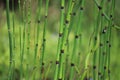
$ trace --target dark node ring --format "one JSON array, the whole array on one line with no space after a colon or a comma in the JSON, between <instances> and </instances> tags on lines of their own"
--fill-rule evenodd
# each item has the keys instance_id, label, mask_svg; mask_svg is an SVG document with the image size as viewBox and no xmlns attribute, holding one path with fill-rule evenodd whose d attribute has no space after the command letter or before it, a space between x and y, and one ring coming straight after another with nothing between
<instances>
[{"instance_id":1,"label":"dark node ring","mask_svg":"<svg viewBox=\"0 0 120 80\"><path fill-rule=\"evenodd\" d=\"M46 18L49 16L45 15L45 19Z\"/></svg>"},{"instance_id":2,"label":"dark node ring","mask_svg":"<svg viewBox=\"0 0 120 80\"><path fill-rule=\"evenodd\" d=\"M100 6L98 6L98 9L101 10L103 8Z\"/></svg>"},{"instance_id":3,"label":"dark node ring","mask_svg":"<svg viewBox=\"0 0 120 80\"><path fill-rule=\"evenodd\" d=\"M63 33L59 33L59 37L62 37Z\"/></svg>"},{"instance_id":4,"label":"dark node ring","mask_svg":"<svg viewBox=\"0 0 120 80\"><path fill-rule=\"evenodd\" d=\"M38 23L40 23L40 20L38 20Z\"/></svg>"},{"instance_id":5,"label":"dark node ring","mask_svg":"<svg viewBox=\"0 0 120 80\"><path fill-rule=\"evenodd\" d=\"M61 53L64 53L64 50L60 50Z\"/></svg>"},{"instance_id":6,"label":"dark node ring","mask_svg":"<svg viewBox=\"0 0 120 80\"><path fill-rule=\"evenodd\" d=\"M93 69L96 69L96 66L93 66Z\"/></svg>"},{"instance_id":7,"label":"dark node ring","mask_svg":"<svg viewBox=\"0 0 120 80\"><path fill-rule=\"evenodd\" d=\"M38 44L35 45L38 46Z\"/></svg>"},{"instance_id":8,"label":"dark node ring","mask_svg":"<svg viewBox=\"0 0 120 80\"><path fill-rule=\"evenodd\" d=\"M46 40L47 39L43 39L44 43Z\"/></svg>"},{"instance_id":9,"label":"dark node ring","mask_svg":"<svg viewBox=\"0 0 120 80\"><path fill-rule=\"evenodd\" d=\"M105 71L106 70L106 66L104 66Z\"/></svg>"},{"instance_id":10,"label":"dark node ring","mask_svg":"<svg viewBox=\"0 0 120 80\"><path fill-rule=\"evenodd\" d=\"M111 47L111 44L109 44L109 47Z\"/></svg>"},{"instance_id":11,"label":"dark node ring","mask_svg":"<svg viewBox=\"0 0 120 80\"><path fill-rule=\"evenodd\" d=\"M75 36L76 40L79 36L77 35Z\"/></svg>"},{"instance_id":12,"label":"dark node ring","mask_svg":"<svg viewBox=\"0 0 120 80\"><path fill-rule=\"evenodd\" d=\"M64 6L61 6L61 9L64 9Z\"/></svg>"},{"instance_id":13,"label":"dark node ring","mask_svg":"<svg viewBox=\"0 0 120 80\"><path fill-rule=\"evenodd\" d=\"M102 13L101 16L104 16L104 13Z\"/></svg>"},{"instance_id":14,"label":"dark node ring","mask_svg":"<svg viewBox=\"0 0 120 80\"><path fill-rule=\"evenodd\" d=\"M74 11L73 15L75 16L76 14Z\"/></svg>"},{"instance_id":15,"label":"dark node ring","mask_svg":"<svg viewBox=\"0 0 120 80\"><path fill-rule=\"evenodd\" d=\"M104 44L100 43L100 47L104 46L102 45Z\"/></svg>"},{"instance_id":16,"label":"dark node ring","mask_svg":"<svg viewBox=\"0 0 120 80\"><path fill-rule=\"evenodd\" d=\"M44 65L44 62L42 62L42 65Z\"/></svg>"},{"instance_id":17,"label":"dark node ring","mask_svg":"<svg viewBox=\"0 0 120 80\"><path fill-rule=\"evenodd\" d=\"M83 10L83 7L80 7L80 10Z\"/></svg>"},{"instance_id":18,"label":"dark node ring","mask_svg":"<svg viewBox=\"0 0 120 80\"><path fill-rule=\"evenodd\" d=\"M108 70L108 74L110 74L110 70Z\"/></svg>"},{"instance_id":19,"label":"dark node ring","mask_svg":"<svg viewBox=\"0 0 120 80\"><path fill-rule=\"evenodd\" d=\"M99 71L98 73L99 77L101 74Z\"/></svg>"},{"instance_id":20,"label":"dark node ring","mask_svg":"<svg viewBox=\"0 0 120 80\"><path fill-rule=\"evenodd\" d=\"M109 41L106 41L106 43L109 43Z\"/></svg>"},{"instance_id":21,"label":"dark node ring","mask_svg":"<svg viewBox=\"0 0 120 80\"><path fill-rule=\"evenodd\" d=\"M56 64L59 64L59 61L56 61Z\"/></svg>"},{"instance_id":22,"label":"dark node ring","mask_svg":"<svg viewBox=\"0 0 120 80\"><path fill-rule=\"evenodd\" d=\"M114 16L110 15L110 19L111 18Z\"/></svg>"},{"instance_id":23,"label":"dark node ring","mask_svg":"<svg viewBox=\"0 0 120 80\"><path fill-rule=\"evenodd\" d=\"M73 63L71 63L71 67L75 66L75 64Z\"/></svg>"},{"instance_id":24,"label":"dark node ring","mask_svg":"<svg viewBox=\"0 0 120 80\"><path fill-rule=\"evenodd\" d=\"M97 40L97 37L95 37L95 40Z\"/></svg>"},{"instance_id":25,"label":"dark node ring","mask_svg":"<svg viewBox=\"0 0 120 80\"><path fill-rule=\"evenodd\" d=\"M69 22L70 21L66 20L65 23L68 24Z\"/></svg>"},{"instance_id":26,"label":"dark node ring","mask_svg":"<svg viewBox=\"0 0 120 80\"><path fill-rule=\"evenodd\" d=\"M107 53L103 52L103 56L104 55Z\"/></svg>"}]
</instances>

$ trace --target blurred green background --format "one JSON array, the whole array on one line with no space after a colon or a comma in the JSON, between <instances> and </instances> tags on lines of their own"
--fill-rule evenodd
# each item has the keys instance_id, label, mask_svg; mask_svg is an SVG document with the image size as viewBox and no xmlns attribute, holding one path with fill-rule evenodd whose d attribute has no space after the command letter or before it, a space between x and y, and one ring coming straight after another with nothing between
<instances>
[{"instance_id":1,"label":"blurred green background","mask_svg":"<svg viewBox=\"0 0 120 80\"><path fill-rule=\"evenodd\" d=\"M58 34L59 23L60 13L59 9L60 5L60 0L50 0L50 3L48 17L47 35L46 51L45 60L45 62L49 62L51 61L55 62L55 58L56 54ZM8 74L9 58L9 48L8 37L6 21L6 15L5 0L0 0L0 80L6 80ZM120 80L120 30L113 28L112 31L112 39L111 56L111 80ZM93 21L93 16L94 16L93 12L93 8L92 4L93 4L92 0L86 0L85 7L84 15L84 19L82 23L83 26L82 29L83 36L82 41L83 42L81 50L84 51L81 53L86 53L87 51L88 44L89 42L89 38L92 32L92 27L94 22ZM18 11L17 6L16 4L15 15L15 19L16 35L16 44L20 44L18 43L19 39L19 31L18 27L20 26L19 24L20 20L20 16L21 16ZM114 21L116 25L120 26L120 0L116 0L115 15ZM32 1L32 11L31 9L32 15L32 22L31 27L34 28L35 24L35 15L37 2L36 2L33 0ZM18 51L17 50L15 55L16 67L16 72L18 75L19 71L18 69L19 65L19 50L19 46L16 46L16 48ZM70 41L71 39L71 44L72 46L72 41L73 37L71 33ZM33 47L32 42L33 36L31 36L31 47ZM42 11L44 12L45 6L43 3ZM33 56L32 52L34 51L31 51L31 56ZM32 61L32 57L30 57L30 61ZM12 11L9 13L12 14ZM41 29L42 31L42 27L41 25ZM42 19L44 20L43 16ZM41 14L44 15L44 13ZM43 21L42 24L43 26ZM27 57L26 55L25 58ZM32 32L34 32L33 30ZM52 65L54 66L54 64ZM54 67L52 68L54 69ZM67 0L66 1L67 3ZM84 57L84 54L83 55Z\"/></svg>"}]
</instances>

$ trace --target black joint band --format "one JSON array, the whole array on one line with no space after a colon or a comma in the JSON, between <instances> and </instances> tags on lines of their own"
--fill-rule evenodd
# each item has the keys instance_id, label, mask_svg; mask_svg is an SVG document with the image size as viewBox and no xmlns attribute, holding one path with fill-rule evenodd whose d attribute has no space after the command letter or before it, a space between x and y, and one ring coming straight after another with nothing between
<instances>
[{"instance_id":1,"label":"black joint band","mask_svg":"<svg viewBox=\"0 0 120 80\"><path fill-rule=\"evenodd\" d=\"M103 56L104 55L107 53L103 52Z\"/></svg>"},{"instance_id":2,"label":"black joint band","mask_svg":"<svg viewBox=\"0 0 120 80\"><path fill-rule=\"evenodd\" d=\"M64 50L60 50L61 53L64 53Z\"/></svg>"},{"instance_id":3,"label":"black joint band","mask_svg":"<svg viewBox=\"0 0 120 80\"><path fill-rule=\"evenodd\" d=\"M107 30L105 29L103 29L102 33L105 34Z\"/></svg>"},{"instance_id":4,"label":"black joint band","mask_svg":"<svg viewBox=\"0 0 120 80\"><path fill-rule=\"evenodd\" d=\"M64 6L61 6L61 9L64 9Z\"/></svg>"},{"instance_id":5,"label":"black joint band","mask_svg":"<svg viewBox=\"0 0 120 80\"><path fill-rule=\"evenodd\" d=\"M38 23L40 23L40 20L38 20Z\"/></svg>"},{"instance_id":6,"label":"black joint band","mask_svg":"<svg viewBox=\"0 0 120 80\"><path fill-rule=\"evenodd\" d=\"M114 16L110 15L110 19L111 18Z\"/></svg>"},{"instance_id":7,"label":"black joint band","mask_svg":"<svg viewBox=\"0 0 120 80\"><path fill-rule=\"evenodd\" d=\"M74 63L71 63L71 67L75 66Z\"/></svg>"},{"instance_id":8,"label":"black joint band","mask_svg":"<svg viewBox=\"0 0 120 80\"><path fill-rule=\"evenodd\" d=\"M102 13L101 16L104 16L104 13Z\"/></svg>"},{"instance_id":9,"label":"black joint band","mask_svg":"<svg viewBox=\"0 0 120 80\"><path fill-rule=\"evenodd\" d=\"M108 70L108 74L110 74L110 70Z\"/></svg>"},{"instance_id":10,"label":"black joint band","mask_svg":"<svg viewBox=\"0 0 120 80\"><path fill-rule=\"evenodd\" d=\"M83 7L80 7L80 10L83 10Z\"/></svg>"},{"instance_id":11,"label":"black joint band","mask_svg":"<svg viewBox=\"0 0 120 80\"><path fill-rule=\"evenodd\" d=\"M42 65L44 65L44 62L42 62Z\"/></svg>"},{"instance_id":12,"label":"black joint band","mask_svg":"<svg viewBox=\"0 0 120 80\"><path fill-rule=\"evenodd\" d=\"M63 80L61 78L57 80Z\"/></svg>"},{"instance_id":13,"label":"black joint band","mask_svg":"<svg viewBox=\"0 0 120 80\"><path fill-rule=\"evenodd\" d=\"M109 47L111 47L111 44L109 44Z\"/></svg>"},{"instance_id":14,"label":"black joint band","mask_svg":"<svg viewBox=\"0 0 120 80\"><path fill-rule=\"evenodd\" d=\"M59 33L59 37L62 37L63 34L61 33Z\"/></svg>"},{"instance_id":15,"label":"black joint band","mask_svg":"<svg viewBox=\"0 0 120 80\"><path fill-rule=\"evenodd\" d=\"M106 70L106 66L104 66L104 70Z\"/></svg>"},{"instance_id":16,"label":"black joint band","mask_svg":"<svg viewBox=\"0 0 120 80\"><path fill-rule=\"evenodd\" d=\"M101 10L103 8L100 6L98 6L98 9Z\"/></svg>"},{"instance_id":17,"label":"black joint band","mask_svg":"<svg viewBox=\"0 0 120 80\"><path fill-rule=\"evenodd\" d=\"M101 74L99 71L98 73L99 77Z\"/></svg>"},{"instance_id":18,"label":"black joint band","mask_svg":"<svg viewBox=\"0 0 120 80\"><path fill-rule=\"evenodd\" d=\"M46 40L44 37L43 41L45 42Z\"/></svg>"},{"instance_id":19,"label":"black joint band","mask_svg":"<svg viewBox=\"0 0 120 80\"><path fill-rule=\"evenodd\" d=\"M73 15L75 16L76 14L74 11Z\"/></svg>"},{"instance_id":20,"label":"black joint band","mask_svg":"<svg viewBox=\"0 0 120 80\"><path fill-rule=\"evenodd\" d=\"M97 40L97 37L95 37L95 40Z\"/></svg>"},{"instance_id":21,"label":"black joint band","mask_svg":"<svg viewBox=\"0 0 120 80\"><path fill-rule=\"evenodd\" d=\"M59 64L59 61L56 61L56 64Z\"/></svg>"},{"instance_id":22,"label":"black joint band","mask_svg":"<svg viewBox=\"0 0 120 80\"><path fill-rule=\"evenodd\" d=\"M109 41L106 41L106 43L109 43Z\"/></svg>"},{"instance_id":23,"label":"black joint band","mask_svg":"<svg viewBox=\"0 0 120 80\"><path fill-rule=\"evenodd\" d=\"M76 40L79 36L77 35L75 36Z\"/></svg>"},{"instance_id":24,"label":"black joint band","mask_svg":"<svg viewBox=\"0 0 120 80\"><path fill-rule=\"evenodd\" d=\"M66 20L65 23L68 24L69 22L70 21Z\"/></svg>"},{"instance_id":25,"label":"black joint band","mask_svg":"<svg viewBox=\"0 0 120 80\"><path fill-rule=\"evenodd\" d=\"M93 69L96 69L96 66L93 66Z\"/></svg>"},{"instance_id":26,"label":"black joint band","mask_svg":"<svg viewBox=\"0 0 120 80\"><path fill-rule=\"evenodd\" d=\"M102 45L104 44L100 43L100 47L104 46Z\"/></svg>"},{"instance_id":27,"label":"black joint band","mask_svg":"<svg viewBox=\"0 0 120 80\"><path fill-rule=\"evenodd\" d=\"M35 45L38 46L38 44Z\"/></svg>"},{"instance_id":28,"label":"black joint band","mask_svg":"<svg viewBox=\"0 0 120 80\"><path fill-rule=\"evenodd\" d=\"M49 16L45 15L45 19L46 18Z\"/></svg>"}]
</instances>

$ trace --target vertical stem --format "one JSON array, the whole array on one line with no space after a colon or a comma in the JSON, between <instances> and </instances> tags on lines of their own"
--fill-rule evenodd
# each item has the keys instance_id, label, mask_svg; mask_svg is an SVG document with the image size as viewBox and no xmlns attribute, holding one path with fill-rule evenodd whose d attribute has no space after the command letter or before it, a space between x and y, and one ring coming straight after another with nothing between
<instances>
[{"instance_id":1,"label":"vertical stem","mask_svg":"<svg viewBox=\"0 0 120 80\"><path fill-rule=\"evenodd\" d=\"M41 76L40 74L40 80L42 80L41 74L42 76L42 70L44 67L44 57L45 53L46 39L46 29L48 21L47 16L48 18L48 10L49 4L49 0L46 0L46 4L45 13L45 18L43 32L43 36L42 45L42 49L40 61L40 69L41 73L40 71Z\"/></svg>"},{"instance_id":2,"label":"vertical stem","mask_svg":"<svg viewBox=\"0 0 120 80\"><path fill-rule=\"evenodd\" d=\"M12 67L13 63L13 49L12 40L12 36L10 24L10 18L9 5L9 0L6 0L6 5L7 9L6 9L7 23L8 32L9 42L9 46L10 54L9 67L9 73L8 80L12 80L13 73L12 75L11 71L12 73L12 69L13 65Z\"/></svg>"},{"instance_id":3,"label":"vertical stem","mask_svg":"<svg viewBox=\"0 0 120 80\"><path fill-rule=\"evenodd\" d=\"M60 48L62 40L63 33L64 23L64 17L65 5L64 7L65 3L65 0L61 0L61 7L60 18L60 22L59 35L58 44L57 49L57 53L56 66L54 77L54 80L58 80L59 69L59 65L61 64L59 64L60 52Z\"/></svg>"}]
</instances>

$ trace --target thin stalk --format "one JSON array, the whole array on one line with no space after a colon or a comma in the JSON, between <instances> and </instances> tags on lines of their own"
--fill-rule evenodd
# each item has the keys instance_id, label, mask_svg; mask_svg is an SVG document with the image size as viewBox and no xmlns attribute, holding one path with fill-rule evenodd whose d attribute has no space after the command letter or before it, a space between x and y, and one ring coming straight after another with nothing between
<instances>
[{"instance_id":1,"label":"thin stalk","mask_svg":"<svg viewBox=\"0 0 120 80\"><path fill-rule=\"evenodd\" d=\"M25 43L26 31L26 19L25 10L26 6L25 8L26 4L26 0L25 0L23 6L23 24L24 28L23 29L23 36L22 49L20 57L21 57L20 60L21 60L20 71L20 79L24 78L23 77L23 63L24 55L25 49L24 51L25 47Z\"/></svg>"},{"instance_id":2,"label":"thin stalk","mask_svg":"<svg viewBox=\"0 0 120 80\"><path fill-rule=\"evenodd\" d=\"M75 35L73 49L73 51L71 55L71 62L70 75L70 80L73 80L74 74L74 69L75 63L75 59L77 51L79 44L78 46L79 42L78 44L79 40L79 35L81 27L81 22L83 13L84 1L85 0L82 0L80 10L77 24L79 25L76 26Z\"/></svg>"},{"instance_id":3,"label":"thin stalk","mask_svg":"<svg viewBox=\"0 0 120 80\"><path fill-rule=\"evenodd\" d=\"M27 31L27 53L29 58L30 52L30 38L31 26L31 0L30 0L28 1L27 1L29 5L28 4L28 9L27 20L28 24Z\"/></svg>"},{"instance_id":4,"label":"thin stalk","mask_svg":"<svg viewBox=\"0 0 120 80\"><path fill-rule=\"evenodd\" d=\"M44 65L44 57L45 53L46 39L46 29L48 21L47 16L48 18L48 10L49 4L49 0L46 0L46 4L45 13L45 19L43 31L43 35L42 46L42 53L41 51L42 55L41 53L40 64L40 69L41 73L40 71L41 75L43 74L42 71L42 70L44 67L43 63ZM40 77L40 80L42 80L42 77Z\"/></svg>"},{"instance_id":5,"label":"thin stalk","mask_svg":"<svg viewBox=\"0 0 120 80\"><path fill-rule=\"evenodd\" d=\"M22 56L21 57L22 51L22 28L20 27L22 27L19 22L19 42L20 54L20 61L21 63L21 58ZM20 14L21 12L21 0L18 0L19 12ZM22 64L20 67L20 71L22 68ZM21 19L20 20L21 22ZM22 72L21 71L21 73L22 73Z\"/></svg>"},{"instance_id":6,"label":"thin stalk","mask_svg":"<svg viewBox=\"0 0 120 80\"><path fill-rule=\"evenodd\" d=\"M65 24L64 31L62 39L62 41L60 53L60 68L59 72L60 70L59 75L59 79L63 79L63 67L64 57L66 44L68 33L70 23L71 19L71 17L70 13L72 12L74 5L74 1L70 0L69 3L68 12L66 18Z\"/></svg>"},{"instance_id":7,"label":"thin stalk","mask_svg":"<svg viewBox=\"0 0 120 80\"><path fill-rule=\"evenodd\" d=\"M15 62L15 51L16 47L15 40L16 42L15 37L15 26L14 13L14 0L12 0L12 11L13 11L12 15L12 19L13 23L12 21L13 25L13 68L12 72L13 76L13 80L14 80L14 76L15 78L14 74Z\"/></svg>"},{"instance_id":8,"label":"thin stalk","mask_svg":"<svg viewBox=\"0 0 120 80\"><path fill-rule=\"evenodd\" d=\"M12 71L13 65L12 67L13 63L13 50L12 37L11 29L10 24L10 18L9 5L9 0L6 0L6 8L8 9L6 9L7 23L8 32L9 42L9 46L10 54L9 67L9 73L8 80L12 80L13 74L11 73Z\"/></svg>"},{"instance_id":9,"label":"thin stalk","mask_svg":"<svg viewBox=\"0 0 120 80\"><path fill-rule=\"evenodd\" d=\"M27 0L28 9L27 13L28 11L27 16L27 25L28 23L27 29L27 33L26 31L27 35L27 55L29 59L30 57L30 42L31 34L30 36L31 28L31 0ZM30 77L29 72L29 68L28 70L30 63L28 59L27 64L27 72L26 70L27 74L26 72L27 77L26 75L26 80L29 80L29 75Z\"/></svg>"},{"instance_id":10,"label":"thin stalk","mask_svg":"<svg viewBox=\"0 0 120 80\"><path fill-rule=\"evenodd\" d=\"M35 43L35 47L34 60L34 66L36 63L36 58L38 50L39 43L38 45L39 41L39 39L40 35L39 37L40 31L40 27L41 15L42 2L42 0L38 0L38 10L37 17L37 21L38 25L37 23L37 28L36 35L37 33Z\"/></svg>"},{"instance_id":11,"label":"thin stalk","mask_svg":"<svg viewBox=\"0 0 120 80\"><path fill-rule=\"evenodd\" d=\"M65 0L61 0L61 9L60 14L61 18L60 16L60 22L59 35L58 44L57 49L57 53L56 57L57 57L56 61L56 65L54 77L54 80L58 80L59 68L60 63L59 65L59 63L60 59L59 61L60 55L60 48L62 40L63 33L64 23L64 17L65 5L64 7L65 3Z\"/></svg>"}]
</instances>

